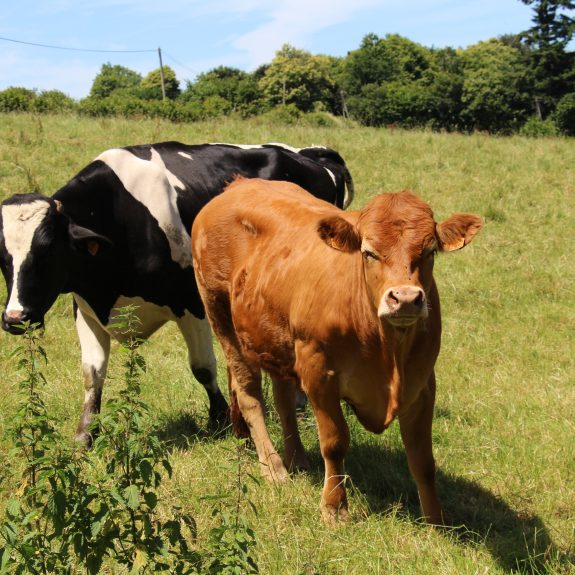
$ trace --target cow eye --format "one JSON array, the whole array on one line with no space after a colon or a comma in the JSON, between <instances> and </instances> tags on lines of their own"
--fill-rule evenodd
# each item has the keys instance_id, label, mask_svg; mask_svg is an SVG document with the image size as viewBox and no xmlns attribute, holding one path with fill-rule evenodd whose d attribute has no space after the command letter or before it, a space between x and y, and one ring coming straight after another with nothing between
<instances>
[{"instance_id":1,"label":"cow eye","mask_svg":"<svg viewBox=\"0 0 575 575\"><path fill-rule=\"evenodd\" d=\"M362 249L362 254L365 260L370 260L377 261L381 258L374 252L369 250L364 249L363 251Z\"/></svg>"}]
</instances>

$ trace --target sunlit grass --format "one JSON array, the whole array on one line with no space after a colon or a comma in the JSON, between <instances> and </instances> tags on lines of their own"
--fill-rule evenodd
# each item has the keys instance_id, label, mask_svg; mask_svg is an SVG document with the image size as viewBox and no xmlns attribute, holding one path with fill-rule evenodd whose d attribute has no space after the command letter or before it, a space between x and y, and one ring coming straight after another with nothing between
<instances>
[{"instance_id":1,"label":"sunlit grass","mask_svg":"<svg viewBox=\"0 0 575 575\"><path fill-rule=\"evenodd\" d=\"M528 573L575 573L575 263L575 141L560 139L501 138L357 128L317 129L228 120L178 125L160 121L90 120L69 116L4 115L0 117L0 198L36 189L50 195L105 148L172 139L193 143L211 141L247 143L282 141L295 146L322 144L337 148L348 163L356 185L355 209L379 192L410 188L431 203L439 221L456 211L473 211L485 218L485 228L465 251L439 257L436 266L444 319L443 347L438 366L438 394L434 433L440 493L455 530L432 530L417 522L418 505L396 424L380 437L366 433L349 414L353 442L346 462L349 475L351 524L335 529L322 525L318 514L323 473L313 418L307 411L300 421L313 469L278 488L263 482L250 493L260 513L252 521L258 537L258 562L262 574L500 574L517 570ZM144 393L173 448L174 477L164 488L171 499L191 511L198 521L198 545L212 524L211 504L202 497L229 489L232 480L224 471L235 440L206 435L207 400L189 372L183 342L174 326L166 326L143 349L150 369L143 380ZM79 349L72 320L70 296L63 296L48 314L44 345L50 361L45 373L49 382L48 406L62 423L63 433L72 438L82 401ZM19 340L2 332L0 336L0 432L5 426L15 407L16 366L9 356ZM122 371L115 353L105 394L113 388ZM273 417L269 427L279 444L279 426ZM7 456L8 444L1 442L0 459ZM250 471L259 473L252 453ZM0 299L5 300L5 285L0 282ZM225 387L223 362L219 379Z\"/></svg>"}]
</instances>

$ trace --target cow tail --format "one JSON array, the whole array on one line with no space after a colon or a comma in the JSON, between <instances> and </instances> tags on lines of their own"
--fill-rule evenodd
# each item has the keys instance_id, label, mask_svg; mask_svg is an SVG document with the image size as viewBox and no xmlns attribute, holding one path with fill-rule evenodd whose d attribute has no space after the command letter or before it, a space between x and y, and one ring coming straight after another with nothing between
<instances>
[{"instance_id":1,"label":"cow tail","mask_svg":"<svg viewBox=\"0 0 575 575\"><path fill-rule=\"evenodd\" d=\"M344 179L346 187L343 204L343 209L346 209L350 205L354 198L354 185L352 177L349 171L345 165L344 167Z\"/></svg>"},{"instance_id":2,"label":"cow tail","mask_svg":"<svg viewBox=\"0 0 575 575\"><path fill-rule=\"evenodd\" d=\"M231 385L231 374L228 366L228 384L230 407L230 417L234 434L237 438L249 438L250 434L248 426L241 412L235 391L232 390Z\"/></svg>"}]
</instances>

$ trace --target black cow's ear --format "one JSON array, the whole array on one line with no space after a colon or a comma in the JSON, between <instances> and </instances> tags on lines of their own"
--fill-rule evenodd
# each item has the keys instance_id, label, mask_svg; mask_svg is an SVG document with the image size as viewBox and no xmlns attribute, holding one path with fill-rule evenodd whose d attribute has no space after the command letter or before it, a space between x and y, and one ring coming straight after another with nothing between
<instances>
[{"instance_id":1,"label":"black cow's ear","mask_svg":"<svg viewBox=\"0 0 575 575\"><path fill-rule=\"evenodd\" d=\"M72 244L77 249L80 251L86 252L95 257L103 248L111 247L112 243L108 238L97 233L87 228L70 223L69 228L69 234Z\"/></svg>"},{"instance_id":2,"label":"black cow's ear","mask_svg":"<svg viewBox=\"0 0 575 575\"><path fill-rule=\"evenodd\" d=\"M360 249L361 245L361 238L356 228L350 223L341 217L336 216L327 218L321 220L317 227L317 231L321 239L329 246L340 251L351 253Z\"/></svg>"}]
</instances>

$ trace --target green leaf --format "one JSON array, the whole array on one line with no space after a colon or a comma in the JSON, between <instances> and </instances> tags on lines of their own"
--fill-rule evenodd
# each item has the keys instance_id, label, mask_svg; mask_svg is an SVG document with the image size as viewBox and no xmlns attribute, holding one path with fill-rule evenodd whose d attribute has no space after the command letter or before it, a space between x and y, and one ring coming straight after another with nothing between
<instances>
[{"instance_id":1,"label":"green leaf","mask_svg":"<svg viewBox=\"0 0 575 575\"><path fill-rule=\"evenodd\" d=\"M99 555L95 554L90 554L86 559L86 565L89 575L97 575L100 571L103 561L103 557Z\"/></svg>"},{"instance_id":2,"label":"green leaf","mask_svg":"<svg viewBox=\"0 0 575 575\"><path fill-rule=\"evenodd\" d=\"M10 561L12 548L9 546L7 546L3 548L0 548L0 572L4 572Z\"/></svg>"},{"instance_id":3,"label":"green leaf","mask_svg":"<svg viewBox=\"0 0 575 575\"><path fill-rule=\"evenodd\" d=\"M144 493L144 499L147 505L150 510L154 510L156 507L158 502L158 498L156 494L152 491L148 491Z\"/></svg>"},{"instance_id":4,"label":"green leaf","mask_svg":"<svg viewBox=\"0 0 575 575\"><path fill-rule=\"evenodd\" d=\"M13 518L17 518L19 516L21 507L18 499L11 498L6 504L6 513L9 517Z\"/></svg>"},{"instance_id":5,"label":"green leaf","mask_svg":"<svg viewBox=\"0 0 575 575\"><path fill-rule=\"evenodd\" d=\"M138 487L133 484L127 487L124 491L124 496L126 500L126 504L130 509L135 510L137 509L140 503L140 495Z\"/></svg>"}]
</instances>

